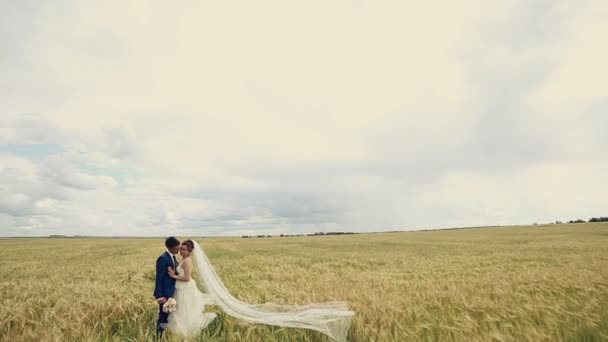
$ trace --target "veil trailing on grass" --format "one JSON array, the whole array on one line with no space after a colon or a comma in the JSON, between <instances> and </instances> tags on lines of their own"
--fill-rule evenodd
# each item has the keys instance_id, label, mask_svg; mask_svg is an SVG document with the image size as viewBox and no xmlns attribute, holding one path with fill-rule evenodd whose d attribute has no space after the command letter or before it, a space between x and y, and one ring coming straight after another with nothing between
<instances>
[{"instance_id":1,"label":"veil trailing on grass","mask_svg":"<svg viewBox=\"0 0 608 342\"><path fill-rule=\"evenodd\" d=\"M331 302L303 305L279 305L271 303L259 304L248 304L241 301L231 295L218 276L201 246L195 240L193 254L196 261L199 278L208 293L212 298L216 305L220 306L225 313L236 318L253 323L259 323L283 327L301 328L315 330L327 335L332 340L341 342L346 340L352 317L355 313L349 310L347 304L343 302Z\"/></svg>"}]
</instances>

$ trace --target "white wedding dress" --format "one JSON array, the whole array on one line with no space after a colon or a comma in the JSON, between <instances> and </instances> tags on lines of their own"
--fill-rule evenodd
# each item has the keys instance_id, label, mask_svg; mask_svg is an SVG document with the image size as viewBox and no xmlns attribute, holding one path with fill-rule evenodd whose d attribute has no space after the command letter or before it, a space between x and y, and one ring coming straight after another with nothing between
<instances>
[{"instance_id":1,"label":"white wedding dress","mask_svg":"<svg viewBox=\"0 0 608 342\"><path fill-rule=\"evenodd\" d=\"M209 297L203 297L202 302L208 301L216 305L229 316L251 323L293 328L312 329L327 335L332 342L346 342L350 325L354 312L349 309L346 302L336 301L298 305L275 304L270 302L259 304L252 304L243 302L231 295L223 283L210 262L203 249L197 242L193 240L194 248L192 254L195 268L198 272L198 279ZM186 313L190 312L193 317L183 319L187 321L198 319L195 324L191 322L191 326L199 326L199 320L203 326L205 319L201 318L201 304L185 310ZM193 295L181 296L183 290L179 289L178 294L182 299L177 299L178 311L181 301ZM182 314L178 313L176 321L182 321ZM186 306L192 306L188 302Z\"/></svg>"},{"instance_id":2,"label":"white wedding dress","mask_svg":"<svg viewBox=\"0 0 608 342\"><path fill-rule=\"evenodd\" d=\"M196 336L212 322L217 317L216 313L204 313L205 306L214 302L212 297L199 291L194 280L195 279L191 279L187 282L176 280L175 292L174 297L176 301L176 310L168 316L168 320L167 329L173 332L186 336ZM181 262L177 267L178 274L184 274L184 270Z\"/></svg>"}]
</instances>

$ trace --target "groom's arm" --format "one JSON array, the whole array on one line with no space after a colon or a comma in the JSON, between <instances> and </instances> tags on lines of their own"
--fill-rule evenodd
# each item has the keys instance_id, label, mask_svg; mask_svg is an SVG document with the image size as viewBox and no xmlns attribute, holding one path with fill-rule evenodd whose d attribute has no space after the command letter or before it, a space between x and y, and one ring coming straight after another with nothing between
<instances>
[{"instance_id":1,"label":"groom's arm","mask_svg":"<svg viewBox=\"0 0 608 342\"><path fill-rule=\"evenodd\" d=\"M192 279L191 275L192 271L192 263L191 259L187 259L185 260L183 265L184 273L183 275L178 275L171 269L168 273L169 276L177 281L181 281L186 282L190 281Z\"/></svg>"},{"instance_id":2,"label":"groom's arm","mask_svg":"<svg viewBox=\"0 0 608 342\"><path fill-rule=\"evenodd\" d=\"M156 264L156 280L155 284L154 297L158 299L159 298L166 298L164 291L162 279L166 276L166 271L164 271L166 268L166 264L161 256L157 259Z\"/></svg>"}]
</instances>

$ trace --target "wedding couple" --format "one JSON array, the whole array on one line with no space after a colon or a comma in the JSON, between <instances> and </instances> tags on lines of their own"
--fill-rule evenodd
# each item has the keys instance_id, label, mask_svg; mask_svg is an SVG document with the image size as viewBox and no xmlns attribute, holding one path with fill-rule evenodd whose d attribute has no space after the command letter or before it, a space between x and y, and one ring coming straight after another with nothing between
<instances>
[{"instance_id":1,"label":"wedding couple","mask_svg":"<svg viewBox=\"0 0 608 342\"><path fill-rule=\"evenodd\" d=\"M206 305L212 304L216 305L229 316L252 323L316 330L328 336L331 340L339 342L347 341L347 335L354 312L349 310L345 302L314 303L305 305L283 305L270 303L256 304L244 303L231 295L217 274L202 248L196 241L187 240L182 243L173 236L165 240L166 252L159 256L156 263L156 281L154 296L159 306L159 316L157 324L157 333L159 337L166 330L186 336L195 336L208 326L216 317L215 313L204 312ZM168 313L163 310L163 304L175 300L175 311ZM196 270L196 278L206 293L200 292L193 277L193 270ZM176 255L179 252L183 259L178 263Z\"/></svg>"},{"instance_id":2,"label":"wedding couple","mask_svg":"<svg viewBox=\"0 0 608 342\"><path fill-rule=\"evenodd\" d=\"M216 313L204 313L205 305L212 303L212 299L199 291L192 276L193 262L191 255L196 246L192 240L187 240L182 243L173 236L165 240L167 251L158 257L156 264L156 283L154 295L159 305L159 317L157 325L158 335L162 335L165 329L187 336L197 334L216 318ZM170 298L174 298L176 303L176 310L170 314L163 310L163 306ZM176 255L178 251L183 259L178 263Z\"/></svg>"}]
</instances>

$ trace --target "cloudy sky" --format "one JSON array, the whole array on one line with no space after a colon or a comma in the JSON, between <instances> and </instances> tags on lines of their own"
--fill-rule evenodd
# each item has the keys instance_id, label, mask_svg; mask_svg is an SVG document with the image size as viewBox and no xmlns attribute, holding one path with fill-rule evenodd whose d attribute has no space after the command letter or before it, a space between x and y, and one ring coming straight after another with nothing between
<instances>
[{"instance_id":1,"label":"cloudy sky","mask_svg":"<svg viewBox=\"0 0 608 342\"><path fill-rule=\"evenodd\" d=\"M321 231L376 231L543 222L608 215L608 47L608 1L600 0L341 1L259 1L0 1L0 236L26 236L59 234L130 235L220 235L302 233Z\"/></svg>"}]
</instances>

